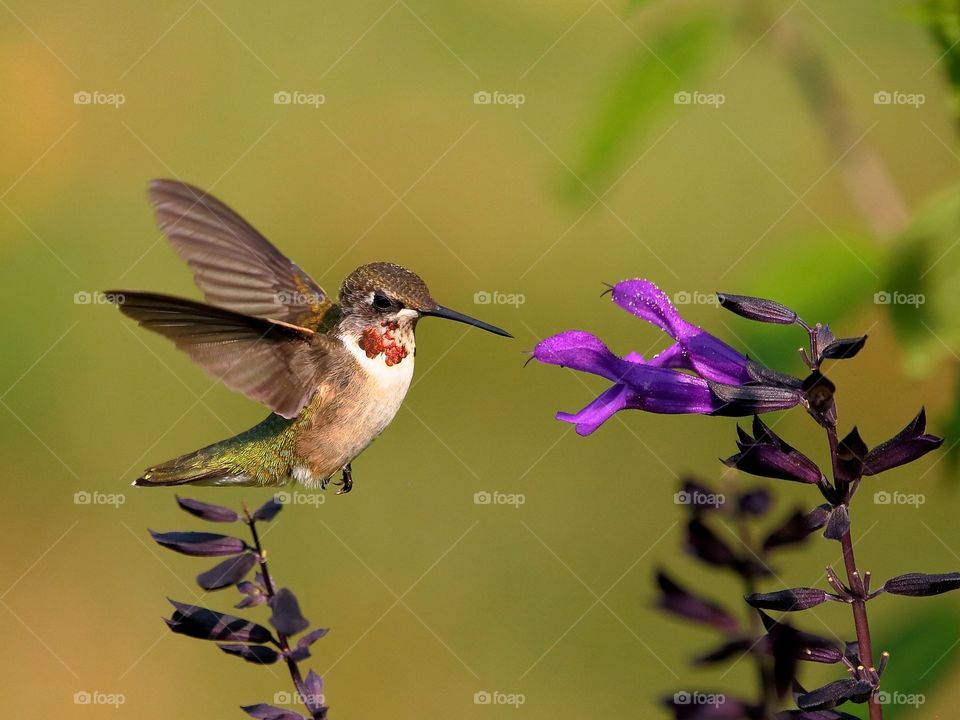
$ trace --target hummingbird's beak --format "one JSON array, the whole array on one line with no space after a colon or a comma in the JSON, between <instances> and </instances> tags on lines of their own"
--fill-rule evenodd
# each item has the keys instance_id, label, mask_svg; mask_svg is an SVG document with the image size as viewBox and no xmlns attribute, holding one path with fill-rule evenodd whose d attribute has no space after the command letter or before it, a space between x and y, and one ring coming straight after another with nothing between
<instances>
[{"instance_id":1,"label":"hummingbird's beak","mask_svg":"<svg viewBox=\"0 0 960 720\"><path fill-rule=\"evenodd\" d=\"M443 318L460 322L482 329L497 335L512 338L512 335L502 329L440 305L430 310L421 310L420 314L426 316L431 316Z\"/></svg>"}]
</instances>

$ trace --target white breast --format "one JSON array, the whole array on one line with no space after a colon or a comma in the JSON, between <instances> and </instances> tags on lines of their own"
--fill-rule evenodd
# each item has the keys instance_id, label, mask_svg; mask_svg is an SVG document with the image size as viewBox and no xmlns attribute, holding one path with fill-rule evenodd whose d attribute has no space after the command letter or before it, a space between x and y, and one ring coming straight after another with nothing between
<instances>
[{"instance_id":1,"label":"white breast","mask_svg":"<svg viewBox=\"0 0 960 720\"><path fill-rule=\"evenodd\" d=\"M412 351L399 363L391 366L386 364L384 356L380 355L373 358L368 357L366 353L357 343L356 339L347 337L341 340L376 387L379 400L368 405L366 423L373 436L378 435L391 421L399 409L411 383L414 370L414 355Z\"/></svg>"}]
</instances>

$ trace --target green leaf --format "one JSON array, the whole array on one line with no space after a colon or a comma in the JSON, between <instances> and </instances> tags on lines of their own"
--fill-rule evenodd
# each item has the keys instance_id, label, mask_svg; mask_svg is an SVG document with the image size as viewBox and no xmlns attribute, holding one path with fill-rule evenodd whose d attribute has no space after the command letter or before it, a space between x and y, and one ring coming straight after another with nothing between
<instances>
[{"instance_id":1,"label":"green leaf","mask_svg":"<svg viewBox=\"0 0 960 720\"><path fill-rule=\"evenodd\" d=\"M865 328L845 326L841 323L866 303L871 302L878 282L874 274L882 267L882 255L874 244L863 238L845 236L842 244L832 235L785 243L770 252L757 255L744 273L738 273L739 282L728 279L719 289L773 299L793 309L809 324L821 322L830 326L840 336L861 335ZM743 341L743 345L751 357L775 369L795 374L804 372L796 349L806 344L806 334L799 328L774 326L751 323L733 325L731 320L724 320Z\"/></svg>"},{"instance_id":2,"label":"green leaf","mask_svg":"<svg viewBox=\"0 0 960 720\"><path fill-rule=\"evenodd\" d=\"M906 371L915 376L926 376L946 357L956 357L954 348L960 347L960 220L960 188L954 188L918 214L913 224L896 242L890 253L883 290L896 337L901 348Z\"/></svg>"},{"instance_id":3,"label":"green leaf","mask_svg":"<svg viewBox=\"0 0 960 720\"><path fill-rule=\"evenodd\" d=\"M955 642L960 630L960 608L948 601L934 604L919 613L905 614L906 620L890 634L885 632L881 638L881 646L890 652L889 665L881 680L881 690L891 695L898 692L904 696L916 695L928 696L950 676L960 658L960 643ZM900 701L884 705L884 720L918 717L918 709L901 701L906 698L894 696Z\"/></svg>"},{"instance_id":4,"label":"green leaf","mask_svg":"<svg viewBox=\"0 0 960 720\"><path fill-rule=\"evenodd\" d=\"M940 64L953 91L954 115L960 115L960 5L954 0L928 0L925 4L927 28L938 48L938 53L941 57Z\"/></svg>"},{"instance_id":5,"label":"green leaf","mask_svg":"<svg viewBox=\"0 0 960 720\"><path fill-rule=\"evenodd\" d=\"M673 104L673 94L680 90L691 90L689 83L702 66L716 35L716 23L713 19L697 18L674 27L653 40L644 43L631 41L632 55L611 83L605 99L600 102L585 134L583 148L575 168L578 177L596 192L601 193L599 185L630 157L625 148L647 132L659 113ZM570 191L582 199L588 192L579 181L571 180Z\"/></svg>"}]
</instances>

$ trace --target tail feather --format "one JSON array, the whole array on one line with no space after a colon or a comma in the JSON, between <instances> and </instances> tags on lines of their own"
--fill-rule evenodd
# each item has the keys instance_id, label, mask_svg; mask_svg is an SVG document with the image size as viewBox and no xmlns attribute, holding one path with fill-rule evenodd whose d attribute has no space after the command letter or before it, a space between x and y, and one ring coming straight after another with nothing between
<instances>
[{"instance_id":1,"label":"tail feather","mask_svg":"<svg viewBox=\"0 0 960 720\"><path fill-rule=\"evenodd\" d=\"M289 421L277 415L271 415L262 423L241 434L147 469L142 476L133 481L133 485L152 487L185 485L216 486L280 486L290 482L291 464L287 447Z\"/></svg>"}]
</instances>

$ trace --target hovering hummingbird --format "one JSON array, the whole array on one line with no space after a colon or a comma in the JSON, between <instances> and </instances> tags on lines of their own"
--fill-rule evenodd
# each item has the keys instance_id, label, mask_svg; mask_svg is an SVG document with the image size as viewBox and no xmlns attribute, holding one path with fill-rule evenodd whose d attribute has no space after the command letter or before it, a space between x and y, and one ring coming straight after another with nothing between
<instances>
[{"instance_id":1,"label":"hovering hummingbird","mask_svg":"<svg viewBox=\"0 0 960 720\"><path fill-rule=\"evenodd\" d=\"M162 179L151 182L148 193L160 228L192 271L209 304L149 292L111 291L106 295L140 325L173 340L177 347L230 388L264 404L273 412L262 422L243 433L147 469L134 485L280 486L295 480L305 486L325 488L336 472L342 474L340 494L352 489L351 463L393 420L410 386L415 360L415 326L423 315L459 321L508 338L508 332L437 304L419 275L392 263L378 262L359 267L344 280L336 304L324 290L239 215L209 194L182 182Z\"/></svg>"}]
</instances>

